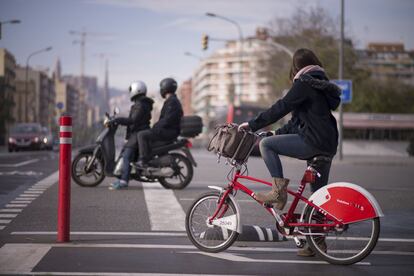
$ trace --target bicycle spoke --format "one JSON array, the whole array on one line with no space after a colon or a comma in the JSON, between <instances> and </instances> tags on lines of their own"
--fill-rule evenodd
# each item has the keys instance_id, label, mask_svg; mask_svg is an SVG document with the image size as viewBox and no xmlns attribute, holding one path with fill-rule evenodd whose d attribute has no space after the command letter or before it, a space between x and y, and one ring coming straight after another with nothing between
<instances>
[{"instance_id":1,"label":"bicycle spoke","mask_svg":"<svg viewBox=\"0 0 414 276\"><path fill-rule=\"evenodd\" d=\"M196 246L201 249L210 252L218 252L226 248L232 244L237 237L238 233L222 227L214 225L210 225L207 221L209 217L210 217L217 211L219 195L214 193L213 195L200 199L196 205L190 209L189 221L190 225L187 225L187 230L191 229L190 234L191 239ZM230 204L225 210L225 215L228 216L236 214L236 210L234 206ZM219 212L222 213L223 209Z\"/></svg>"}]
</instances>

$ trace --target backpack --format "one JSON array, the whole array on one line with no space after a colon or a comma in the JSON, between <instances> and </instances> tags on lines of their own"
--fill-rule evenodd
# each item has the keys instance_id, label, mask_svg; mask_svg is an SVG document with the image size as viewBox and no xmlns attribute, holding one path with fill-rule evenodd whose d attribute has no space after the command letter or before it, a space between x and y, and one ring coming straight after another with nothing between
<instances>
[{"instance_id":1,"label":"backpack","mask_svg":"<svg viewBox=\"0 0 414 276\"><path fill-rule=\"evenodd\" d=\"M211 139L208 145L208 151L213 151L219 155L228 158L230 158L238 163L244 163L247 159L257 140L257 136L252 133L244 131L238 131L238 125L233 123L228 124L224 124L216 126L216 131L214 135Z\"/></svg>"}]
</instances>

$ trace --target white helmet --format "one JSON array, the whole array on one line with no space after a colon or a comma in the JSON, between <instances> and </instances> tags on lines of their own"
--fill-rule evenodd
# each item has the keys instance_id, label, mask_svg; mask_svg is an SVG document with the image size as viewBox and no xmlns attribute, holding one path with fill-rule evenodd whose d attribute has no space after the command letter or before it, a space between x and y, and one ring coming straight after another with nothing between
<instances>
[{"instance_id":1,"label":"white helmet","mask_svg":"<svg viewBox=\"0 0 414 276\"><path fill-rule=\"evenodd\" d=\"M134 81L136 82L132 82L129 87L129 91L131 102L133 99L133 98L139 95L146 95L147 92L147 88L144 82L140 81Z\"/></svg>"}]
</instances>

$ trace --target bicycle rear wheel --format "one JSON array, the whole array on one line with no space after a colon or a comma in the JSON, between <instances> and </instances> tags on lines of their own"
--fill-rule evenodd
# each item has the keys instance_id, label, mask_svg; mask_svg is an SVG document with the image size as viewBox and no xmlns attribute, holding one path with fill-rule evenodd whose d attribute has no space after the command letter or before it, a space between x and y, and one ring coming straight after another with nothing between
<instances>
[{"instance_id":1,"label":"bicycle rear wheel","mask_svg":"<svg viewBox=\"0 0 414 276\"><path fill-rule=\"evenodd\" d=\"M325 230L320 227L309 227L307 230L308 233L322 233L325 235L316 235L306 236L307 241L311 249L319 255L323 259L332 264L344 265L348 265L356 263L362 260L369 255L374 248L378 240L380 231L380 222L378 217L376 218L370 219L353 223L347 224L340 228L331 229ZM324 215L320 213L313 207L308 207L305 216L305 221L309 223L329 223Z\"/></svg>"},{"instance_id":2,"label":"bicycle rear wheel","mask_svg":"<svg viewBox=\"0 0 414 276\"><path fill-rule=\"evenodd\" d=\"M220 252L231 246L238 237L238 233L225 227L210 224L208 220L215 212L218 207L220 196L219 192L209 192L211 193L204 194L194 201L194 202L187 212L186 219L186 227L187 235L193 244L202 251L214 253ZM221 218L226 219L234 219L237 226L239 222L237 219L237 211L232 201L228 200L222 207L222 210L220 210ZM224 214L221 213L225 210Z\"/></svg>"}]
</instances>

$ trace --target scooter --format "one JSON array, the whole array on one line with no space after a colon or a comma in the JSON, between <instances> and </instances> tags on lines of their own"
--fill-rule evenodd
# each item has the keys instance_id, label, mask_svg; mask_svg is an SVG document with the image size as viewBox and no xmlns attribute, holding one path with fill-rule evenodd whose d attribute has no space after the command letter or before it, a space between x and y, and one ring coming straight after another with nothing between
<instances>
[{"instance_id":1,"label":"scooter","mask_svg":"<svg viewBox=\"0 0 414 276\"><path fill-rule=\"evenodd\" d=\"M173 141L158 142L152 143L152 158L149 162L149 166L144 169L137 169L131 162L130 180L136 180L140 182L158 182L164 187L168 189L183 189L190 183L193 177L193 167L198 166L189 150L192 146L190 141L183 136ZM110 123L120 111L116 107L112 117L106 112L104 123L105 127L96 139L96 144L85 147L79 150L72 163L72 179L79 185L85 187L94 187L98 185L107 177L121 176L123 163L122 152L115 161L115 136L118 126ZM193 135L201 133L202 125L201 118L196 122L201 122L201 126L198 126L196 131L190 131ZM194 127L194 118L190 118L191 124Z\"/></svg>"}]
</instances>

